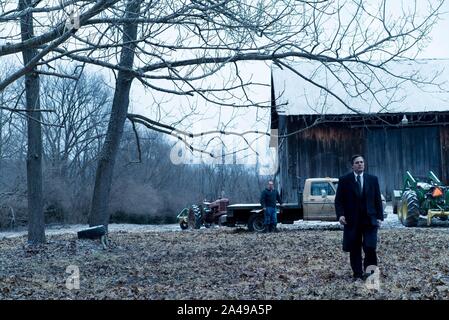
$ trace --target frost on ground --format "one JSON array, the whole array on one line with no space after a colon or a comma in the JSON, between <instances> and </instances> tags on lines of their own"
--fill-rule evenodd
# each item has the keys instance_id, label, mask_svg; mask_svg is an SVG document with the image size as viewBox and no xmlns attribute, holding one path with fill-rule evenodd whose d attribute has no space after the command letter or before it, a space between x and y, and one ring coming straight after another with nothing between
<instances>
[{"instance_id":1,"label":"frost on ground","mask_svg":"<svg viewBox=\"0 0 449 320\"><path fill-rule=\"evenodd\" d=\"M109 224L108 228L110 232L124 231L129 232L154 232L175 231L180 230L179 225L175 224L151 225L125 224ZM88 225L77 224L73 225L59 225L47 226L45 231L46 235L54 235L71 234L76 235L78 231L82 230L89 227ZM26 236L27 232L25 229L20 231L8 231L0 232L0 240L3 238L10 238Z\"/></svg>"},{"instance_id":2,"label":"frost on ground","mask_svg":"<svg viewBox=\"0 0 449 320\"><path fill-rule=\"evenodd\" d=\"M126 224L109 224L109 231L112 232L124 231L129 232L164 232L181 231L179 224L148 225ZM309 221L299 220L294 222L294 224L279 224L279 229L284 230L337 230L342 229L337 221ZM88 225L76 224L78 225L57 225L47 226L45 231L47 235L54 235L71 234L76 235L77 232L88 227ZM397 228L405 228L398 220L397 215L392 213L392 206L387 206L385 210L387 214L383 223L382 224L382 229ZM25 229L20 231L4 231L0 232L0 240L4 238L10 238L26 236L27 232ZM449 227L449 221L441 221L436 218L433 219L432 227ZM419 224L420 227L427 227L425 219L422 219Z\"/></svg>"},{"instance_id":3,"label":"frost on ground","mask_svg":"<svg viewBox=\"0 0 449 320\"><path fill-rule=\"evenodd\" d=\"M141 232L110 231L111 247L104 251L99 241L78 240L73 233L48 236L49 243L44 246L35 248L26 245L26 237L3 238L0 242L0 299L449 299L449 256L448 248L449 232L447 228L385 228L380 231L379 252L380 277L379 290L368 289L363 282L353 282L347 254L341 251L342 232L338 227L330 230L316 229L284 228L278 233L265 234L251 233L241 228L214 228L187 231ZM74 268L79 270L79 289L68 290L66 285L73 273L66 273Z\"/></svg>"}]
</instances>

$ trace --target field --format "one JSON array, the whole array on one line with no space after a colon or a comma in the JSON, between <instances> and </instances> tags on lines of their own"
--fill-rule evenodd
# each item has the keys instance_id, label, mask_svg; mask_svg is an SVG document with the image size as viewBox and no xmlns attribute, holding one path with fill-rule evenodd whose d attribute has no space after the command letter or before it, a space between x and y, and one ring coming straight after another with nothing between
<instances>
[{"instance_id":1,"label":"field","mask_svg":"<svg viewBox=\"0 0 449 320\"><path fill-rule=\"evenodd\" d=\"M250 233L243 229L215 228L188 231L142 232L114 231L110 233L110 247L104 251L99 241L78 240L74 234L48 235L48 244L41 247L29 247L25 237L4 238L0 242L0 299L449 299L449 233L447 228L380 229L379 254L380 277L378 290L368 287L365 282L352 280L348 254L341 251L342 232L338 229L320 230L281 229L280 233L266 234ZM79 270L79 290L76 275Z\"/></svg>"}]
</instances>

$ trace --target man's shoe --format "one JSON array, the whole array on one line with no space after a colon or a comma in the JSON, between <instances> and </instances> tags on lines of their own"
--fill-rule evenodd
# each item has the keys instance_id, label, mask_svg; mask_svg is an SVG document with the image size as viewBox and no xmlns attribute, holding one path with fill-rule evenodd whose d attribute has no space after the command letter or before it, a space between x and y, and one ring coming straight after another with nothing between
<instances>
[{"instance_id":1,"label":"man's shoe","mask_svg":"<svg viewBox=\"0 0 449 320\"><path fill-rule=\"evenodd\" d=\"M354 273L353 276L353 280L355 281L360 280L364 280L364 276L363 273Z\"/></svg>"}]
</instances>

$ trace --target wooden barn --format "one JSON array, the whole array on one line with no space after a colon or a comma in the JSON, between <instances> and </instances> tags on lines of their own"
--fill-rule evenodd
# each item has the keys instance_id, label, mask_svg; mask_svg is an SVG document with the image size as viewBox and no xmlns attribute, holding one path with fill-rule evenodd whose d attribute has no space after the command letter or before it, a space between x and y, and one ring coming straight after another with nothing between
<instances>
[{"instance_id":1,"label":"wooden barn","mask_svg":"<svg viewBox=\"0 0 449 320\"><path fill-rule=\"evenodd\" d=\"M449 81L449 60L428 60L421 62L419 68L429 75L431 70L437 70L440 87L419 88L411 84L404 87L401 98L393 101L389 96L388 108L377 110L365 100L355 98L353 103L348 99L348 104L357 106L361 112L352 112L307 82L302 80L290 70L276 66L272 67L272 98L271 129L278 129L278 157L279 161L278 182L282 193L283 201L296 202L305 179L313 177L338 177L350 171L350 159L353 154L364 154L366 161L366 171L378 176L382 193L390 201L393 189L401 188L404 174L407 169L415 176L427 176L429 170L433 170L444 183L449 183L449 93L444 89L445 81ZM412 68L412 64L406 64L397 68Z\"/></svg>"}]
</instances>

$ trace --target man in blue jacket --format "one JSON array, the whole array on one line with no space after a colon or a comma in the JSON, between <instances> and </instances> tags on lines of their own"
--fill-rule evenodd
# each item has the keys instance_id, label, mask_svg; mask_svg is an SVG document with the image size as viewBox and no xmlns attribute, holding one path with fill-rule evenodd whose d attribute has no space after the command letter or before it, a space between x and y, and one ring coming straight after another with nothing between
<instances>
[{"instance_id":1,"label":"man in blue jacket","mask_svg":"<svg viewBox=\"0 0 449 320\"><path fill-rule=\"evenodd\" d=\"M274 184L272 180L269 180L267 188L263 190L261 194L260 203L264 209L264 222L265 228L263 232L277 232L277 227L276 202L279 202L281 205L281 199L278 191L274 188Z\"/></svg>"},{"instance_id":2,"label":"man in blue jacket","mask_svg":"<svg viewBox=\"0 0 449 320\"><path fill-rule=\"evenodd\" d=\"M365 165L364 157L360 155L356 155L351 158L352 172L344 176L339 178L338 186L335 199L335 208L338 221L344 226L343 241L343 250L350 253L350 262L354 279L364 279L368 276L365 272L368 266L377 266L377 256L376 252L378 228L383 220L383 210L380 189L377 177L364 173ZM365 254L362 267L362 247Z\"/></svg>"}]
</instances>

